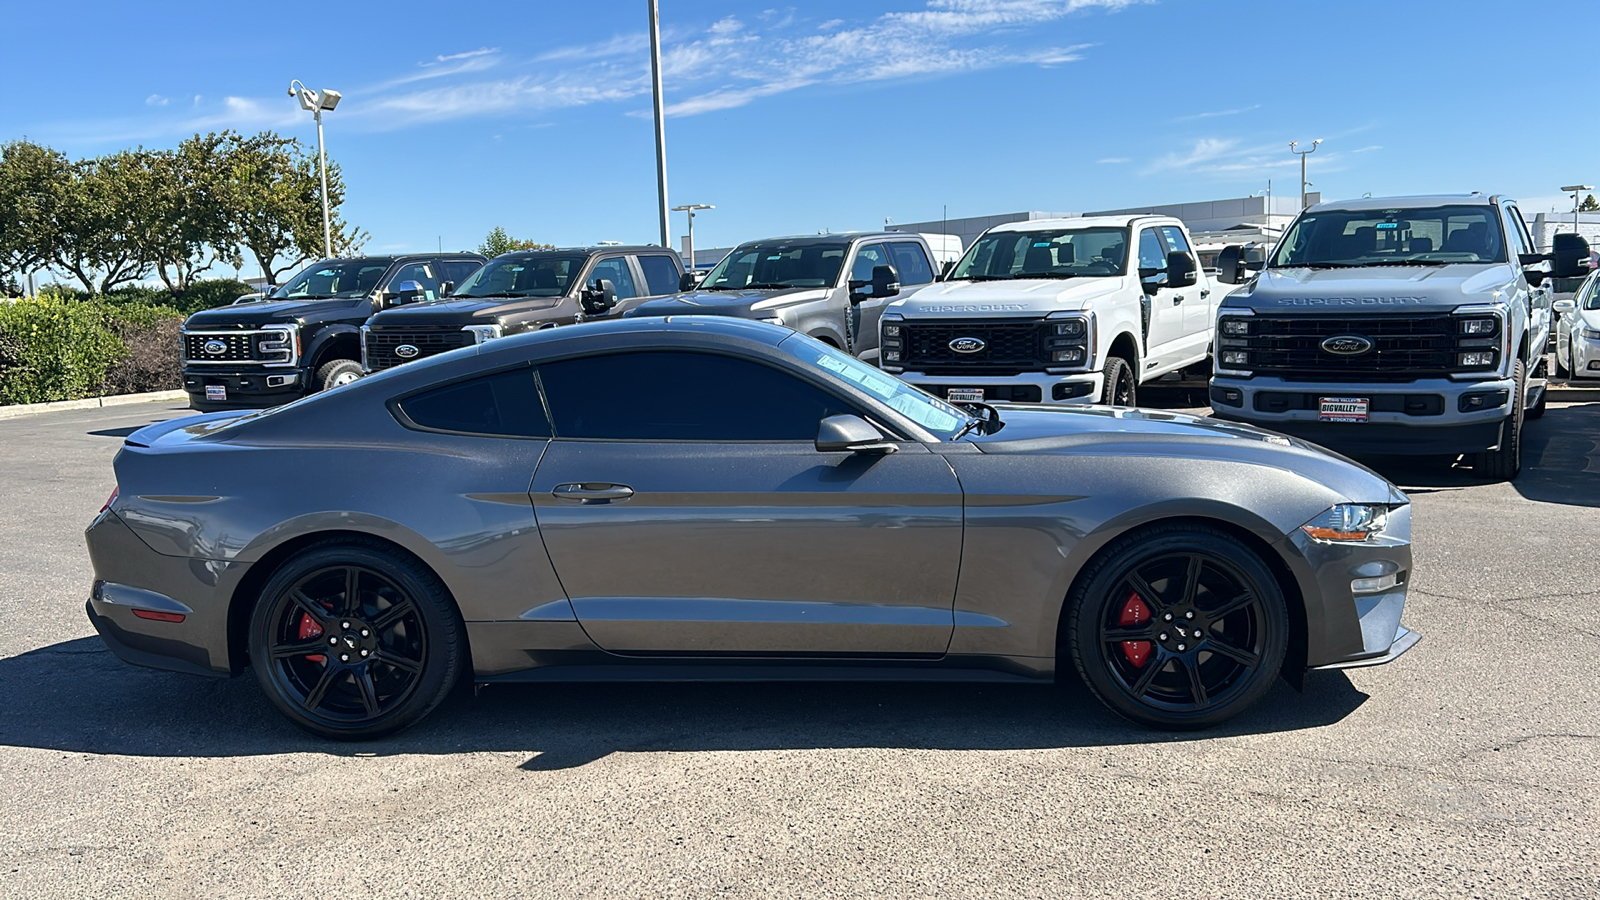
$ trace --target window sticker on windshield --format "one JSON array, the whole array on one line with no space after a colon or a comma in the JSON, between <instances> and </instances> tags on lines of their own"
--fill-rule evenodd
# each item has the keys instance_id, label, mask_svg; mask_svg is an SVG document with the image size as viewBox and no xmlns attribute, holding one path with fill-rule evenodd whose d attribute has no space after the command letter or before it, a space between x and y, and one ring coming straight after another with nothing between
<instances>
[{"instance_id":1,"label":"window sticker on windshield","mask_svg":"<svg viewBox=\"0 0 1600 900\"><path fill-rule=\"evenodd\" d=\"M1383 222L1375 224L1377 229L1396 229L1399 227L1399 223L1395 222Z\"/></svg>"},{"instance_id":2,"label":"window sticker on windshield","mask_svg":"<svg viewBox=\"0 0 1600 900\"><path fill-rule=\"evenodd\" d=\"M1051 246L1051 243L1048 241L1037 241L1032 244L1032 247L1037 248L1046 248Z\"/></svg>"},{"instance_id":3,"label":"window sticker on windshield","mask_svg":"<svg viewBox=\"0 0 1600 900\"><path fill-rule=\"evenodd\" d=\"M868 376L862 382L863 386L869 390L881 396L888 396L894 392L894 383L879 376Z\"/></svg>"}]
</instances>

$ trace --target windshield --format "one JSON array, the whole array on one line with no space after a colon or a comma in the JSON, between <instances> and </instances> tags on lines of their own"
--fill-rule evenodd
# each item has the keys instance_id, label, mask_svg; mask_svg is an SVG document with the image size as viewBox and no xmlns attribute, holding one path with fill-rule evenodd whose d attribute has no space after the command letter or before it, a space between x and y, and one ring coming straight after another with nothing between
<instances>
[{"instance_id":1,"label":"windshield","mask_svg":"<svg viewBox=\"0 0 1600 900\"><path fill-rule=\"evenodd\" d=\"M806 242L802 244L778 243L758 243L738 247L709 272L700 285L700 289L727 290L759 288L833 287L844 262L848 244Z\"/></svg>"},{"instance_id":2,"label":"windshield","mask_svg":"<svg viewBox=\"0 0 1600 900\"><path fill-rule=\"evenodd\" d=\"M1127 229L1108 227L1070 230L990 232L980 237L962 258L947 280L983 280L1023 278L1101 277L1123 275L1127 252Z\"/></svg>"},{"instance_id":3,"label":"windshield","mask_svg":"<svg viewBox=\"0 0 1600 900\"><path fill-rule=\"evenodd\" d=\"M1352 211L1336 210L1304 214L1295 222L1275 253L1272 267L1356 267L1397 265L1444 265L1450 263L1505 262L1506 256L1496 208L1486 205L1452 205L1436 207Z\"/></svg>"},{"instance_id":4,"label":"windshield","mask_svg":"<svg viewBox=\"0 0 1600 900\"><path fill-rule=\"evenodd\" d=\"M357 298L369 295L378 285L392 261L388 259L366 259L362 260L329 261L314 263L294 276L270 295L272 299L304 299Z\"/></svg>"},{"instance_id":5,"label":"windshield","mask_svg":"<svg viewBox=\"0 0 1600 900\"><path fill-rule=\"evenodd\" d=\"M815 365L859 387L944 440L954 440L973 419L955 407L845 353L807 336L797 334L781 341L779 348L808 365Z\"/></svg>"},{"instance_id":6,"label":"windshield","mask_svg":"<svg viewBox=\"0 0 1600 900\"><path fill-rule=\"evenodd\" d=\"M544 297L564 296L573 280L580 275L587 257L583 256L504 256L493 259L464 281L452 296L458 298L502 296L521 297L525 296Z\"/></svg>"}]
</instances>

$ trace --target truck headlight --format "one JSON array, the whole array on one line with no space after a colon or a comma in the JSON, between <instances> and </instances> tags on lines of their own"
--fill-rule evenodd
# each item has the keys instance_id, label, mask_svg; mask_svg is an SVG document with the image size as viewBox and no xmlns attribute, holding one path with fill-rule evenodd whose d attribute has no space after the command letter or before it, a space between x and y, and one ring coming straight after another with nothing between
<instances>
[{"instance_id":1,"label":"truck headlight","mask_svg":"<svg viewBox=\"0 0 1600 900\"><path fill-rule=\"evenodd\" d=\"M471 333L474 338L474 344L480 344L501 337L503 333L502 327L498 324L488 324L484 325L470 325L463 327L462 331Z\"/></svg>"},{"instance_id":2,"label":"truck headlight","mask_svg":"<svg viewBox=\"0 0 1600 900\"><path fill-rule=\"evenodd\" d=\"M1480 318L1467 318L1459 321L1459 333L1463 336L1492 336L1498 331L1498 320L1492 317L1482 317Z\"/></svg>"},{"instance_id":3,"label":"truck headlight","mask_svg":"<svg viewBox=\"0 0 1600 900\"><path fill-rule=\"evenodd\" d=\"M1458 353L1458 365L1463 368L1472 368L1493 366L1496 361L1497 351L1471 351Z\"/></svg>"},{"instance_id":4,"label":"truck headlight","mask_svg":"<svg viewBox=\"0 0 1600 900\"><path fill-rule=\"evenodd\" d=\"M1079 313L1048 317L1044 331L1045 358L1049 364L1075 368L1086 368L1091 365L1094 341L1093 321L1089 315Z\"/></svg>"},{"instance_id":5,"label":"truck headlight","mask_svg":"<svg viewBox=\"0 0 1600 900\"><path fill-rule=\"evenodd\" d=\"M1224 350L1221 354L1221 360L1225 365L1242 366L1247 366L1249 363L1249 355L1248 351L1240 350Z\"/></svg>"},{"instance_id":6,"label":"truck headlight","mask_svg":"<svg viewBox=\"0 0 1600 900\"><path fill-rule=\"evenodd\" d=\"M880 364L890 371L899 371L905 359L905 349L903 341L905 337L903 319L898 315L885 315L880 320Z\"/></svg>"},{"instance_id":7,"label":"truck headlight","mask_svg":"<svg viewBox=\"0 0 1600 900\"><path fill-rule=\"evenodd\" d=\"M1249 320L1245 318L1234 317L1221 319L1220 328L1222 334L1230 336L1244 336L1249 334Z\"/></svg>"},{"instance_id":8,"label":"truck headlight","mask_svg":"<svg viewBox=\"0 0 1600 900\"><path fill-rule=\"evenodd\" d=\"M1373 539L1382 533L1388 524L1389 508L1381 505L1341 504L1333 507L1301 526L1301 530L1316 541L1335 543L1365 542Z\"/></svg>"}]
</instances>

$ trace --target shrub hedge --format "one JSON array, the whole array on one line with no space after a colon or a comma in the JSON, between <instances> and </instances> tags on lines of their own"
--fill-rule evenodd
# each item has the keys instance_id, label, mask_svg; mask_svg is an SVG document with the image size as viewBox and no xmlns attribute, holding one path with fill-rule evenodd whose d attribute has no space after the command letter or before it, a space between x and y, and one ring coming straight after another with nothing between
<instances>
[{"instance_id":1,"label":"shrub hedge","mask_svg":"<svg viewBox=\"0 0 1600 900\"><path fill-rule=\"evenodd\" d=\"M174 389L182 387L178 348L178 329L189 312L228 304L251 288L231 279L197 283L182 294L144 288L125 288L94 298L71 289L51 286L35 297L0 302L0 405L57 401L112 394Z\"/></svg>"}]
</instances>

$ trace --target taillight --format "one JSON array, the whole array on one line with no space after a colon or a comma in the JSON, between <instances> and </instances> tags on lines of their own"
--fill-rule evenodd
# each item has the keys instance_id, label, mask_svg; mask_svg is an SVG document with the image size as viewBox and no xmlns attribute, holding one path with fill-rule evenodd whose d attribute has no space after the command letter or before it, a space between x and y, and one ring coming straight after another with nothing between
<instances>
[{"instance_id":1,"label":"taillight","mask_svg":"<svg viewBox=\"0 0 1600 900\"><path fill-rule=\"evenodd\" d=\"M99 511L102 513L109 509L119 496L120 486L116 486L111 493Z\"/></svg>"}]
</instances>

